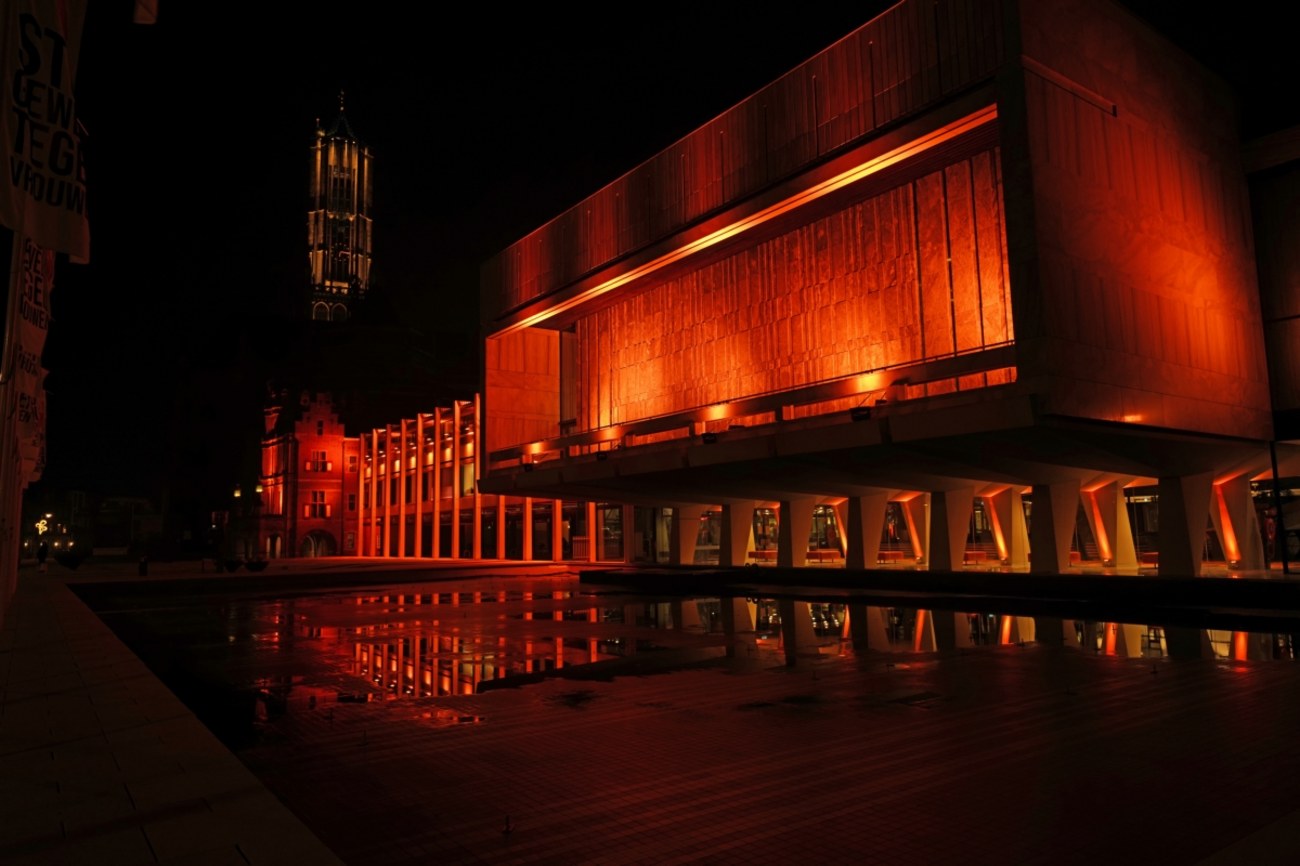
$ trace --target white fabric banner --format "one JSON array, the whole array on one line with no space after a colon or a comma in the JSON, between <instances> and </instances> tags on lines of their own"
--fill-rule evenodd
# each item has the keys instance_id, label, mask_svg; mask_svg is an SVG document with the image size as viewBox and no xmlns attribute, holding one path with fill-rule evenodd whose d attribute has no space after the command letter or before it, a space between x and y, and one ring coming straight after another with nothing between
<instances>
[{"instance_id":1,"label":"white fabric banner","mask_svg":"<svg viewBox=\"0 0 1300 866\"><path fill-rule=\"evenodd\" d=\"M29 483L39 478L45 463L45 371L41 361L50 322L50 299L53 283L55 258L54 251L40 246L32 238L15 238L13 275L15 283L11 288L17 298L13 373L12 380L16 404L16 434L25 482Z\"/></svg>"},{"instance_id":2,"label":"white fabric banner","mask_svg":"<svg viewBox=\"0 0 1300 866\"><path fill-rule=\"evenodd\" d=\"M0 6L0 135L5 157L4 174L0 184L0 224L80 263L88 262L90 250L85 181L80 130L76 119L74 86L87 0L5 0Z\"/></svg>"}]
</instances>

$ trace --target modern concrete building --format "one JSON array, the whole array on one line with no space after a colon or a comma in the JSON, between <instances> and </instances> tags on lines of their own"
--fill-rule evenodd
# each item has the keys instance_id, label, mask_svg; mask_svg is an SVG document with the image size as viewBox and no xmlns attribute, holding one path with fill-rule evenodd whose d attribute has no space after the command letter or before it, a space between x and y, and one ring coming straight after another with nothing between
<instances>
[{"instance_id":1,"label":"modern concrete building","mask_svg":"<svg viewBox=\"0 0 1300 866\"><path fill-rule=\"evenodd\" d=\"M482 271L484 493L632 505L631 524L660 537L671 561L696 562L695 546L713 532L721 564L759 560L767 539L780 563L798 566L825 549L855 568L893 557L948 570L980 557L1050 575L1082 560L1120 569L1158 563L1161 574L1199 574L1207 557L1248 570L1266 565L1268 528L1258 514L1300 469L1296 441L1300 368L1295 351L1300 268L1284 239L1296 230L1294 137L1258 160L1275 174L1252 200L1230 87L1124 8L1106 0L903 1L499 253ZM1279 219L1261 231L1255 217Z\"/></svg>"}]
</instances>

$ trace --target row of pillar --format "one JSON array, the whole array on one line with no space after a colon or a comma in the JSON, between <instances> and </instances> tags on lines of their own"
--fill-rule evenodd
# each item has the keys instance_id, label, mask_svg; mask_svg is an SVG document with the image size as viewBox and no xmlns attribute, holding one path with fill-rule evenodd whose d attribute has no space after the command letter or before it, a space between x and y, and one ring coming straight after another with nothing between
<instances>
[{"instance_id":1,"label":"row of pillar","mask_svg":"<svg viewBox=\"0 0 1300 866\"><path fill-rule=\"evenodd\" d=\"M789 567L805 566L814 510L819 505L832 505L840 528L846 568L873 568L878 562L888 503L898 502L908 527L915 560L936 571L961 569L975 498L982 498L1002 565L1044 574L1059 574L1069 569L1076 516L1081 503L1105 566L1134 570L1139 564L1123 488L1126 479L1112 479L1086 484L1076 480L1032 485L1032 519L1026 520L1022 489L1004 485L981 489L969 487L924 492L880 490L847 497L804 497L779 500L777 565ZM1159 478L1160 531L1158 545L1158 567L1161 574L1199 576L1208 514L1230 563L1245 570L1263 569L1266 563L1248 474L1217 481L1212 474ZM681 565L693 562L698 521L707 510L721 509L720 565L743 566L753 548L752 522L756 501L732 501L713 506L690 504L676 506L670 560Z\"/></svg>"},{"instance_id":2,"label":"row of pillar","mask_svg":"<svg viewBox=\"0 0 1300 866\"><path fill-rule=\"evenodd\" d=\"M919 653L952 651L976 647L970 633L970 613L917 609L909 646L900 646L890 634L889 608L851 603L845 605L845 619L839 635L828 638L816 636L810 602L780 599L781 639L787 662L794 664L800 656L815 656L846 638L855 651L911 651ZM1191 627L1162 627L1165 644L1160 653L1179 658L1216 658L1222 655L1237 661L1272 659L1271 635L1253 632L1208 630ZM1067 646L1078 644L1078 621L1072 619L998 614L995 644L1009 645L1033 642ZM1083 623L1083 649L1096 642L1100 654L1125 658L1139 658L1144 656L1143 637L1151 633L1148 625L1091 621ZM732 653L736 645L755 642L755 603L743 598L725 598L721 600L721 616ZM1220 643L1223 652L1216 652L1214 645Z\"/></svg>"}]
</instances>

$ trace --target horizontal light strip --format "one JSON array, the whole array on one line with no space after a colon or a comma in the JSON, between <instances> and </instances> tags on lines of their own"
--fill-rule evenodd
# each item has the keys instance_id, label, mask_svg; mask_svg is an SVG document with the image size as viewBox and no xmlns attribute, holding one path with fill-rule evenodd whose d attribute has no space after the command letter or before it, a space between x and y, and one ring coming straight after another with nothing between
<instances>
[{"instance_id":1,"label":"horizontal light strip","mask_svg":"<svg viewBox=\"0 0 1300 866\"><path fill-rule=\"evenodd\" d=\"M529 327L583 305L591 300L769 221L925 152L946 142L970 132L996 119L997 107L990 105L982 109L910 141L906 144L871 159L779 202L606 281L547 309L534 314L496 333L502 334Z\"/></svg>"}]
</instances>

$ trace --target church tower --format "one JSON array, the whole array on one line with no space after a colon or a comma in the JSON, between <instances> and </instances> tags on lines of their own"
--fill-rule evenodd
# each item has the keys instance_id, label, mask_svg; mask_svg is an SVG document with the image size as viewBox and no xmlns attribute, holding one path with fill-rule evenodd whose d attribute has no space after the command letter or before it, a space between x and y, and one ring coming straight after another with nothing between
<instances>
[{"instance_id":1,"label":"church tower","mask_svg":"<svg viewBox=\"0 0 1300 866\"><path fill-rule=\"evenodd\" d=\"M308 209L308 246L310 283L309 318L321 321L345 321L369 289L372 248L372 156L368 147L358 139L345 115L343 97L340 93L339 116L330 128L325 129L317 122L316 139L313 146Z\"/></svg>"}]
</instances>

